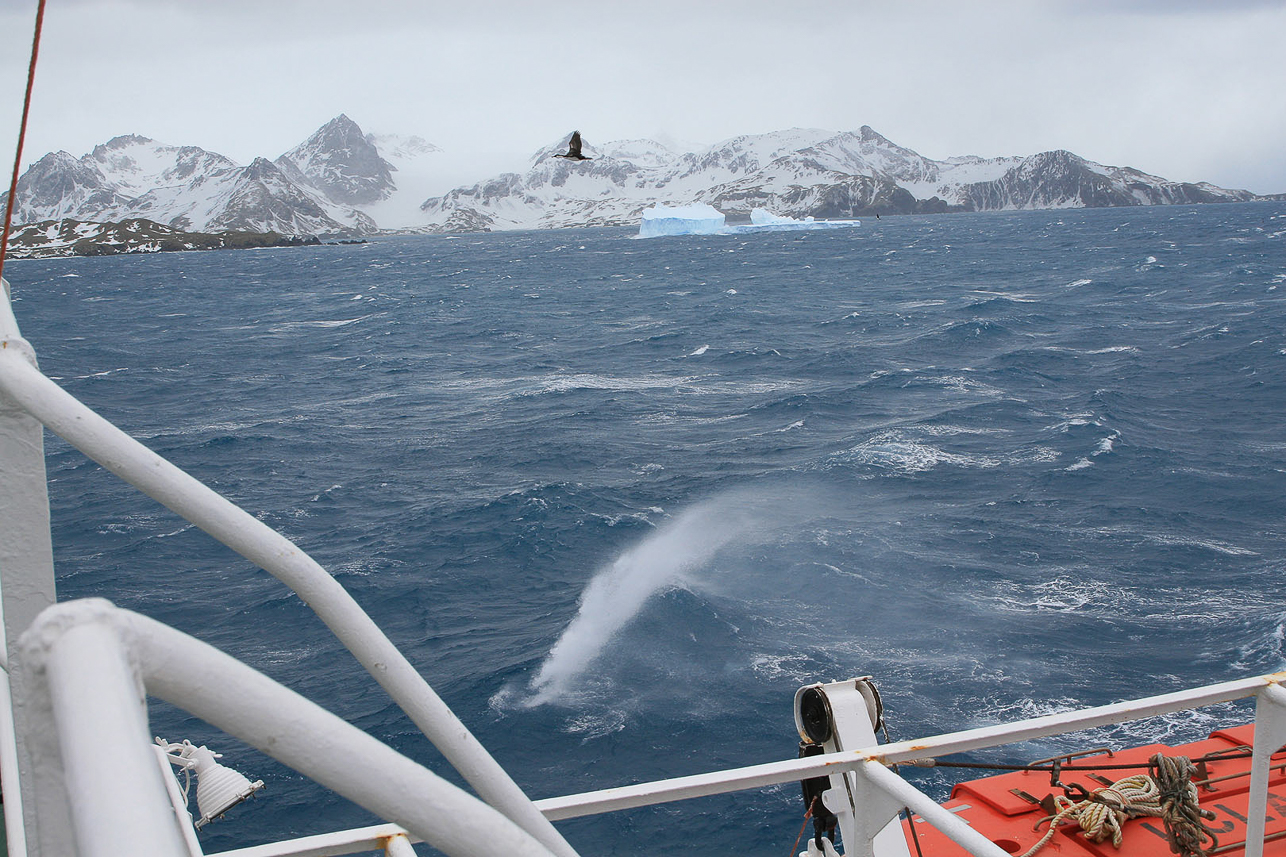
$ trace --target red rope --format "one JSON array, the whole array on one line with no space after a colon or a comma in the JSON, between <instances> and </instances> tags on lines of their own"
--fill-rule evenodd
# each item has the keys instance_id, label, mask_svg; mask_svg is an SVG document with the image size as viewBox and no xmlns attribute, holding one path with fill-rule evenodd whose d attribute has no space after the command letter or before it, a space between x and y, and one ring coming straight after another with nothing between
<instances>
[{"instance_id":1,"label":"red rope","mask_svg":"<svg viewBox=\"0 0 1286 857\"><path fill-rule=\"evenodd\" d=\"M2 276L15 201L17 187L31 101L46 0L39 0L25 95L14 165L4 219L3 229L0 233L0 276Z\"/></svg>"},{"instance_id":2,"label":"red rope","mask_svg":"<svg viewBox=\"0 0 1286 857\"><path fill-rule=\"evenodd\" d=\"M790 857L794 857L797 853L797 848L809 820L812 816L813 807L819 797L815 795L804 817L803 823L790 852Z\"/></svg>"}]
</instances>

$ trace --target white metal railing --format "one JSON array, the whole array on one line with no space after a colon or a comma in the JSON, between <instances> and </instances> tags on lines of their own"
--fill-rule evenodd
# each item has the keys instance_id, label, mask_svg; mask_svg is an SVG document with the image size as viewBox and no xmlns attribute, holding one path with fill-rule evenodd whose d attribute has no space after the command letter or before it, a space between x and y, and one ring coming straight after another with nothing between
<instances>
[{"instance_id":1,"label":"white metal railing","mask_svg":"<svg viewBox=\"0 0 1286 857\"><path fill-rule=\"evenodd\" d=\"M548 851L505 817L335 716L209 646L148 618L90 599L59 605L44 612L22 640L22 670L48 675L47 683L30 682L35 702L43 706L45 693L53 716L33 737L35 764L60 767L82 854L186 854L175 830L157 822L167 815L168 802L147 739L145 702L136 685L187 710L396 824L223 853L220 857L257 857L353 853L399 840L427 841L452 856L479 853L478 830L489 831L485 847L501 853L548 855ZM1286 672L1131 701L902 742L541 801L536 805L552 821L849 772L856 776L859 835L846 843L848 856L874 854L869 842L906 806L978 857L999 857L1006 853L891 771L887 765L999 746L1251 697L1256 698L1256 740L1252 755L1247 856L1262 856L1267 786L1270 755L1286 742Z\"/></svg>"},{"instance_id":2,"label":"white metal railing","mask_svg":"<svg viewBox=\"0 0 1286 857\"><path fill-rule=\"evenodd\" d=\"M1286 673L1276 673L1151 697L968 730L852 750L535 801L538 808L555 821L755 788L855 770L875 794L886 797L888 818L872 817L866 826L877 831L897 810L907 806L979 857L999 857L1006 853L976 834L958 818L888 770L887 766L1044 738L1247 698L1257 699L1255 741L1252 759L1247 857L1262 857L1265 813L1253 811L1266 806L1269 759L1286 741ZM404 830L394 825L380 825L219 853L210 857L332 857L372 849L373 844ZM847 855L861 854L860 843L848 843Z\"/></svg>"},{"instance_id":3,"label":"white metal railing","mask_svg":"<svg viewBox=\"0 0 1286 857\"><path fill-rule=\"evenodd\" d=\"M1180 692L927 738L531 802L338 583L293 543L112 426L40 373L9 309L7 286L0 308L0 525L0 600L6 631L0 654L8 656L0 697L9 692L12 704L0 712L0 749L11 854L189 854L147 735L144 690L188 710L394 823L224 852L220 857L326 857L376 849L404 857L413 841L427 840L448 854L505 853L571 857L575 853L553 826L554 821L842 773L856 794L854 836L845 846L849 856L876 854L872 841L902 807L909 807L978 857L1003 857L1004 852L888 769L888 765L1051 736L1244 698L1256 697L1256 739L1252 758L1247 856L1262 857L1269 757L1286 742L1286 672ZM305 600L487 801L482 803L352 726L231 658L160 623L95 600L46 607L53 599L42 445L32 417L107 468L285 582ZM15 497L12 484L28 485L38 470L41 488ZM44 538L22 535L33 520L44 522ZM488 830L488 842L478 843L476 830Z\"/></svg>"}]
</instances>

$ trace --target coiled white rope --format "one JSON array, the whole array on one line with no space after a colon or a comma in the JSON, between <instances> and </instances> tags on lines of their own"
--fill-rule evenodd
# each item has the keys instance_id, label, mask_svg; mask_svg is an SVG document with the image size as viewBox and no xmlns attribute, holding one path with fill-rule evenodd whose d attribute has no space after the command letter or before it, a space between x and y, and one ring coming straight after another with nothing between
<instances>
[{"instance_id":1,"label":"coiled white rope","mask_svg":"<svg viewBox=\"0 0 1286 857\"><path fill-rule=\"evenodd\" d=\"M1050 818L1049 828L1044 837L1021 857L1031 857L1050 841L1061 823L1069 819L1079 825L1085 838L1093 842L1102 842L1110 836L1115 847L1120 847L1123 835L1121 823L1129 818L1161 815L1160 790L1151 776L1140 774L1119 780L1111 786L1097 789L1091 793L1094 798L1075 802L1062 795L1054 796L1057 813Z\"/></svg>"}]
</instances>

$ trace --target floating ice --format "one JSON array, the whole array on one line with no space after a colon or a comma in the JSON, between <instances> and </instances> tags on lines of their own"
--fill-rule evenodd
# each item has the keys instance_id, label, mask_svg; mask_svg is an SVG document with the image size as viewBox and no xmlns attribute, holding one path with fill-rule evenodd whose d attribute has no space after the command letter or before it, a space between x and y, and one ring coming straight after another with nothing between
<instances>
[{"instance_id":1,"label":"floating ice","mask_svg":"<svg viewBox=\"0 0 1286 857\"><path fill-rule=\"evenodd\" d=\"M770 231L797 231L838 228L849 228L861 226L860 220L816 220L810 215L801 220L773 214L764 209L752 209L750 226L732 226L728 231L735 233Z\"/></svg>"},{"instance_id":2,"label":"floating ice","mask_svg":"<svg viewBox=\"0 0 1286 857\"><path fill-rule=\"evenodd\" d=\"M656 206L643 212L639 233L639 237L655 237L664 235L717 234L725 227L725 215L711 206L703 203L679 207Z\"/></svg>"},{"instance_id":3,"label":"floating ice","mask_svg":"<svg viewBox=\"0 0 1286 857\"><path fill-rule=\"evenodd\" d=\"M772 231L797 231L856 227L861 225L859 220L816 220L810 216L802 220L774 214L764 209L758 208L751 210L751 224L727 226L724 215L710 205L696 204L682 207L657 206L643 211L639 237L644 238L666 235L720 235Z\"/></svg>"},{"instance_id":4,"label":"floating ice","mask_svg":"<svg viewBox=\"0 0 1286 857\"><path fill-rule=\"evenodd\" d=\"M752 225L761 226L782 225L800 223L797 219L784 216L775 215L764 209L756 208L752 210L750 218ZM807 216L803 222L811 223L815 222L813 216Z\"/></svg>"}]
</instances>

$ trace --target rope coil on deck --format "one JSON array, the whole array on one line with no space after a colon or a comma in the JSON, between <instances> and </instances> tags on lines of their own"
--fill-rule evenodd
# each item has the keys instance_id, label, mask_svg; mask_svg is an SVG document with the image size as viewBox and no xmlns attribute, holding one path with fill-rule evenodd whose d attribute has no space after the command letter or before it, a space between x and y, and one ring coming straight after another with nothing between
<instances>
[{"instance_id":1,"label":"rope coil on deck","mask_svg":"<svg viewBox=\"0 0 1286 857\"><path fill-rule=\"evenodd\" d=\"M1110 838L1115 848L1120 848L1123 840L1122 823L1129 819L1148 816L1162 818L1173 851L1181 857L1204 857L1218 846L1214 834L1201 822L1201 818L1212 818L1213 814L1200 808L1196 786L1191 782L1195 767L1186 756L1168 758L1158 752L1151 760L1148 774L1133 775L1091 792L1088 799L1076 802L1063 795L1053 796L1057 812L1048 818L1049 828L1045 835L1020 857L1032 857L1051 840L1062 822L1069 820L1077 823L1085 839L1098 843ZM1210 852L1201 847L1205 838L1212 842Z\"/></svg>"}]
</instances>

